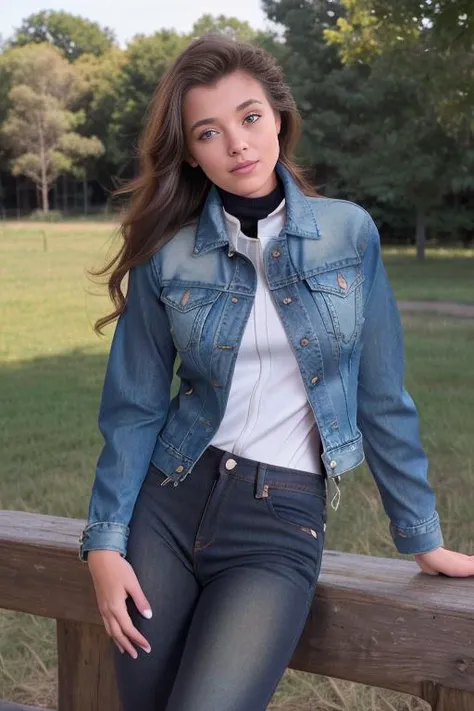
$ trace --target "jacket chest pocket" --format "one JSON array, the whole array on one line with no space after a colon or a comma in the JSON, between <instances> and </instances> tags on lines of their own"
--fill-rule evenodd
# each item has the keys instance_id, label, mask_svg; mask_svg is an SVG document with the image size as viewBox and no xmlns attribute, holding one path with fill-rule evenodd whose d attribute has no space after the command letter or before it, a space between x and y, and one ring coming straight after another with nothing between
<instances>
[{"instance_id":1,"label":"jacket chest pocket","mask_svg":"<svg viewBox=\"0 0 474 711\"><path fill-rule=\"evenodd\" d=\"M177 350L183 352L189 349L192 343L199 339L205 321L213 305L217 300L221 292L212 288L189 286L183 286L172 284L162 289L161 300L165 305L170 323L171 331Z\"/></svg>"},{"instance_id":2,"label":"jacket chest pocket","mask_svg":"<svg viewBox=\"0 0 474 711\"><path fill-rule=\"evenodd\" d=\"M329 333L334 333L340 342L348 344L357 338L360 332L363 321L363 300L362 287L364 279L360 263L359 264L326 271L305 279L320 313L322 319Z\"/></svg>"}]
</instances>

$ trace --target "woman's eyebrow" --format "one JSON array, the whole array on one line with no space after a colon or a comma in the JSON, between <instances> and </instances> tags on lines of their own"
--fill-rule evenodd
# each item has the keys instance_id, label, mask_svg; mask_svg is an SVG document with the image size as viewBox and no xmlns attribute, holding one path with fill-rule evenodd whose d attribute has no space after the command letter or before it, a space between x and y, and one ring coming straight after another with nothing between
<instances>
[{"instance_id":1,"label":"woman's eyebrow","mask_svg":"<svg viewBox=\"0 0 474 711\"><path fill-rule=\"evenodd\" d=\"M207 118L201 119L193 124L191 128L193 130L201 126L217 122L217 118ZM248 99L236 107L236 111L241 111L251 105L256 103L261 104L263 103L256 99Z\"/></svg>"}]
</instances>

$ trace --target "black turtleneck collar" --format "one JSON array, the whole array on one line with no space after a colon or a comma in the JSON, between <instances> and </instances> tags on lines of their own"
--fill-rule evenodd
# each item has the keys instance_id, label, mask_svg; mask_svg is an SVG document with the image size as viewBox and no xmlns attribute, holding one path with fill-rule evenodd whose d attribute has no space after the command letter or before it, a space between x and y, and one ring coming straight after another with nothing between
<instances>
[{"instance_id":1,"label":"black turtleneck collar","mask_svg":"<svg viewBox=\"0 0 474 711\"><path fill-rule=\"evenodd\" d=\"M270 193L261 197L244 197L227 192L219 188L218 189L225 211L235 217L240 221L242 232L248 236L256 238L258 236L257 225L258 221L264 219L276 209L285 197L283 187L279 179L276 188Z\"/></svg>"}]
</instances>

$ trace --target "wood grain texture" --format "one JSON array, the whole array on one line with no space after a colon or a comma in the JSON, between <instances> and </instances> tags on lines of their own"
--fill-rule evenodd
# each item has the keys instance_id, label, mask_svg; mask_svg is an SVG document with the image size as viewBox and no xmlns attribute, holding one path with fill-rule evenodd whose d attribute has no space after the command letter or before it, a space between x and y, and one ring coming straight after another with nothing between
<instances>
[{"instance_id":1,"label":"wood grain texture","mask_svg":"<svg viewBox=\"0 0 474 711\"><path fill-rule=\"evenodd\" d=\"M102 627L70 621L58 620L57 625L58 660L58 711L120 711L121 707L118 696L115 673L112 660L111 643Z\"/></svg>"},{"instance_id":2,"label":"wood grain texture","mask_svg":"<svg viewBox=\"0 0 474 711\"><path fill-rule=\"evenodd\" d=\"M24 512L0 511L0 608L16 610L46 617L66 619L101 624L101 618L96 606L94 593L87 565L78 559L78 540L84 521Z\"/></svg>"},{"instance_id":3,"label":"wood grain texture","mask_svg":"<svg viewBox=\"0 0 474 711\"><path fill-rule=\"evenodd\" d=\"M290 665L297 669L411 693L429 701L436 711L474 711L474 579L454 579L422 575L414 562L408 560L388 559L327 551L324 555L320 583L302 636ZM78 539L85 521L19 512L3 511L0 515L0 607L58 619L58 639L62 691L60 711L95 711L98 707L90 689L103 678L104 695L115 693L111 665L111 651L96 604L88 567L78 559ZM73 706L67 694L80 687L89 688L81 706Z\"/></svg>"},{"instance_id":4,"label":"wood grain texture","mask_svg":"<svg viewBox=\"0 0 474 711\"><path fill-rule=\"evenodd\" d=\"M474 697L472 693L462 691L455 689L446 688L432 683L426 683L423 687L423 693L422 698L430 704L433 711L474 711Z\"/></svg>"}]
</instances>

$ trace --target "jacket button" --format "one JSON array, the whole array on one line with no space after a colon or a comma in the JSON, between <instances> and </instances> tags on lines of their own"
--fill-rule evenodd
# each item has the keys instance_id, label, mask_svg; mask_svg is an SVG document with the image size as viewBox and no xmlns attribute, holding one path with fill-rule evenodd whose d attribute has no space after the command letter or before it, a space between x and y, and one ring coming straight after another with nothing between
<instances>
[{"instance_id":1,"label":"jacket button","mask_svg":"<svg viewBox=\"0 0 474 711\"><path fill-rule=\"evenodd\" d=\"M309 344L309 340L306 338L304 338L300 340L300 344L303 346L307 346Z\"/></svg>"},{"instance_id":2,"label":"jacket button","mask_svg":"<svg viewBox=\"0 0 474 711\"><path fill-rule=\"evenodd\" d=\"M238 298L236 297L232 297L231 301L234 303L237 303L238 302Z\"/></svg>"},{"instance_id":3,"label":"jacket button","mask_svg":"<svg viewBox=\"0 0 474 711\"><path fill-rule=\"evenodd\" d=\"M184 471L184 467L181 465L179 465L176 469L175 471L178 473L182 473Z\"/></svg>"},{"instance_id":4,"label":"jacket button","mask_svg":"<svg viewBox=\"0 0 474 711\"><path fill-rule=\"evenodd\" d=\"M279 250L276 249L272 251L272 256L275 258L277 258L281 256L281 254Z\"/></svg>"},{"instance_id":5,"label":"jacket button","mask_svg":"<svg viewBox=\"0 0 474 711\"><path fill-rule=\"evenodd\" d=\"M285 304L286 305L291 303L292 302L292 298L290 297L285 297L287 298L283 299L283 304Z\"/></svg>"},{"instance_id":6,"label":"jacket button","mask_svg":"<svg viewBox=\"0 0 474 711\"><path fill-rule=\"evenodd\" d=\"M337 462L334 460L332 460L329 465L331 469L335 469L337 466Z\"/></svg>"},{"instance_id":7,"label":"jacket button","mask_svg":"<svg viewBox=\"0 0 474 711\"><path fill-rule=\"evenodd\" d=\"M319 377L316 376L311 379L311 382L313 385L319 382Z\"/></svg>"},{"instance_id":8,"label":"jacket button","mask_svg":"<svg viewBox=\"0 0 474 711\"><path fill-rule=\"evenodd\" d=\"M225 468L228 470L232 470L237 466L237 462L234 459L230 458L232 459L228 459L225 464Z\"/></svg>"}]
</instances>

